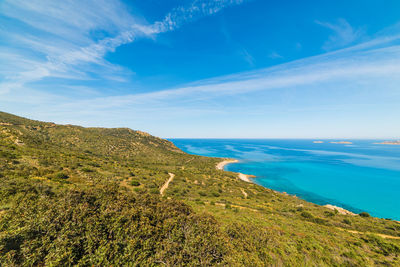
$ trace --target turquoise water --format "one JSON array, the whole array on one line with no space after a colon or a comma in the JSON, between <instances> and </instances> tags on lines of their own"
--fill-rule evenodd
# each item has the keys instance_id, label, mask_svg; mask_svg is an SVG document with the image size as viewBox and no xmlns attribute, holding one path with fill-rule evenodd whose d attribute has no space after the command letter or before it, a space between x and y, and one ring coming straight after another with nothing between
<instances>
[{"instance_id":1,"label":"turquoise water","mask_svg":"<svg viewBox=\"0 0 400 267\"><path fill-rule=\"evenodd\" d=\"M365 211L376 217L400 220L400 146L374 144L375 140L354 140L352 145L338 144L333 144L328 140L321 144L316 144L309 140L269 140L235 139L231 140L223 139L172 139L171 141L185 152L198 155L235 158L240 160L240 163L226 165L225 170L256 175L253 181L258 184L275 190L292 194L314 203L323 205L328 204L337 205L357 213Z\"/></svg>"}]
</instances>

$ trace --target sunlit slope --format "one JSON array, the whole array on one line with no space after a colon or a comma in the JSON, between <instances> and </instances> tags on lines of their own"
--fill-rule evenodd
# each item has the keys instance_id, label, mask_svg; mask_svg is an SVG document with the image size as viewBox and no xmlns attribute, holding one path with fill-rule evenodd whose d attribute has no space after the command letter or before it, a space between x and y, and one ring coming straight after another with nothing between
<instances>
[{"instance_id":1,"label":"sunlit slope","mask_svg":"<svg viewBox=\"0 0 400 267\"><path fill-rule=\"evenodd\" d=\"M355 215L344 215L326 208L240 180L235 173L216 170L215 166L221 159L202 157L183 153L170 142L139 131L124 129L87 128L29 120L5 113L0 114L0 264L6 265L54 265L64 263L87 265L121 265L125 264L156 265L229 265L233 266L294 265L322 266L333 265L400 265L400 224L393 221Z\"/></svg>"}]
</instances>

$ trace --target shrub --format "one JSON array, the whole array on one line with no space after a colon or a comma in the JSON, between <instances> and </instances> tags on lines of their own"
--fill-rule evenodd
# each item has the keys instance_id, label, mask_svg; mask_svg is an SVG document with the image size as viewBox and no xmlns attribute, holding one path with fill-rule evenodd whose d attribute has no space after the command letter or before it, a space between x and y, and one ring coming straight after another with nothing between
<instances>
[{"instance_id":1,"label":"shrub","mask_svg":"<svg viewBox=\"0 0 400 267\"><path fill-rule=\"evenodd\" d=\"M153 194L159 194L160 193L158 189L156 188L154 188L150 190L150 193Z\"/></svg>"},{"instance_id":2,"label":"shrub","mask_svg":"<svg viewBox=\"0 0 400 267\"><path fill-rule=\"evenodd\" d=\"M370 214L366 212L362 212L358 215L360 216L363 217L367 218L365 217L370 217Z\"/></svg>"},{"instance_id":3,"label":"shrub","mask_svg":"<svg viewBox=\"0 0 400 267\"><path fill-rule=\"evenodd\" d=\"M350 225L351 225L351 221L349 219L345 218L344 220L343 218L343 223Z\"/></svg>"},{"instance_id":4,"label":"shrub","mask_svg":"<svg viewBox=\"0 0 400 267\"><path fill-rule=\"evenodd\" d=\"M56 174L55 173L54 178L59 179L68 179L69 177L68 175L63 172L60 172Z\"/></svg>"},{"instance_id":5,"label":"shrub","mask_svg":"<svg viewBox=\"0 0 400 267\"><path fill-rule=\"evenodd\" d=\"M85 167L80 170L87 173L93 172L95 171L89 168Z\"/></svg>"},{"instance_id":6,"label":"shrub","mask_svg":"<svg viewBox=\"0 0 400 267\"><path fill-rule=\"evenodd\" d=\"M324 219L317 217L316 217L312 219L312 222L323 225L328 225L328 221Z\"/></svg>"},{"instance_id":7,"label":"shrub","mask_svg":"<svg viewBox=\"0 0 400 267\"><path fill-rule=\"evenodd\" d=\"M130 184L133 186L139 186L140 184L141 183L135 180L132 180Z\"/></svg>"},{"instance_id":8,"label":"shrub","mask_svg":"<svg viewBox=\"0 0 400 267\"><path fill-rule=\"evenodd\" d=\"M207 194L205 192L201 191L199 193L200 196L207 196Z\"/></svg>"},{"instance_id":9,"label":"shrub","mask_svg":"<svg viewBox=\"0 0 400 267\"><path fill-rule=\"evenodd\" d=\"M303 211L301 214L301 216L305 218L310 219L314 218L314 216L310 213L306 211Z\"/></svg>"},{"instance_id":10,"label":"shrub","mask_svg":"<svg viewBox=\"0 0 400 267\"><path fill-rule=\"evenodd\" d=\"M220 195L220 194L216 192L212 192L212 195L215 197L219 197Z\"/></svg>"}]
</instances>

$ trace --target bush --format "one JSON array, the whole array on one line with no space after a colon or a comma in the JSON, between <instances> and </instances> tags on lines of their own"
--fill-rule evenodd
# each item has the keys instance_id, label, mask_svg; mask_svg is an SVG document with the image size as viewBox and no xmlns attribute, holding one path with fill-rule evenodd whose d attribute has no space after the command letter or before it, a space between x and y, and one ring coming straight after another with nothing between
<instances>
[{"instance_id":1,"label":"bush","mask_svg":"<svg viewBox=\"0 0 400 267\"><path fill-rule=\"evenodd\" d=\"M207 196L207 194L205 192L201 191L199 193L200 196Z\"/></svg>"},{"instance_id":2,"label":"bush","mask_svg":"<svg viewBox=\"0 0 400 267\"><path fill-rule=\"evenodd\" d=\"M317 217L316 217L312 219L312 222L323 225L328 225L328 221L324 219Z\"/></svg>"},{"instance_id":3,"label":"bush","mask_svg":"<svg viewBox=\"0 0 400 267\"><path fill-rule=\"evenodd\" d=\"M370 214L366 212L361 212L359 215L359 216L367 218L368 217L370 217Z\"/></svg>"},{"instance_id":4,"label":"bush","mask_svg":"<svg viewBox=\"0 0 400 267\"><path fill-rule=\"evenodd\" d=\"M303 211L301 214L301 216L305 218L310 219L314 218L314 216L310 213L306 211Z\"/></svg>"},{"instance_id":5,"label":"bush","mask_svg":"<svg viewBox=\"0 0 400 267\"><path fill-rule=\"evenodd\" d=\"M80 170L87 173L93 172L95 171L89 168L85 167Z\"/></svg>"},{"instance_id":6,"label":"bush","mask_svg":"<svg viewBox=\"0 0 400 267\"><path fill-rule=\"evenodd\" d=\"M134 197L108 187L104 190L74 191L59 193L53 197L45 195L38 196L34 186L24 186L31 189L18 205L15 204L9 218L0 217L0 224L6 232L0 236L0 266L57 266L62 265L95 266L156 266L159 261L168 266L212 266L227 265L225 261L228 244L216 220L208 215L196 215L188 205L175 201L161 201L158 197L142 196ZM16 224L10 225L6 220L12 220Z\"/></svg>"},{"instance_id":7,"label":"bush","mask_svg":"<svg viewBox=\"0 0 400 267\"><path fill-rule=\"evenodd\" d=\"M141 183L135 180L133 180L129 183L133 186L139 186L140 184Z\"/></svg>"},{"instance_id":8,"label":"bush","mask_svg":"<svg viewBox=\"0 0 400 267\"><path fill-rule=\"evenodd\" d=\"M326 217L331 217L335 216L336 213L335 212L325 211L324 214ZM335 211L337 211L336 208Z\"/></svg>"},{"instance_id":9,"label":"bush","mask_svg":"<svg viewBox=\"0 0 400 267\"><path fill-rule=\"evenodd\" d=\"M60 172L56 174L55 173L54 178L59 179L68 179L69 177L68 175L63 172Z\"/></svg>"},{"instance_id":10,"label":"bush","mask_svg":"<svg viewBox=\"0 0 400 267\"><path fill-rule=\"evenodd\" d=\"M350 225L351 225L351 221L349 219L345 218L344 220L343 218L343 223Z\"/></svg>"},{"instance_id":11,"label":"bush","mask_svg":"<svg viewBox=\"0 0 400 267\"><path fill-rule=\"evenodd\" d=\"M221 196L220 195L220 194L216 192L212 192L212 196L217 197Z\"/></svg>"},{"instance_id":12,"label":"bush","mask_svg":"<svg viewBox=\"0 0 400 267\"><path fill-rule=\"evenodd\" d=\"M150 190L150 193L153 194L159 194L160 193L158 189L156 188L154 188Z\"/></svg>"}]
</instances>

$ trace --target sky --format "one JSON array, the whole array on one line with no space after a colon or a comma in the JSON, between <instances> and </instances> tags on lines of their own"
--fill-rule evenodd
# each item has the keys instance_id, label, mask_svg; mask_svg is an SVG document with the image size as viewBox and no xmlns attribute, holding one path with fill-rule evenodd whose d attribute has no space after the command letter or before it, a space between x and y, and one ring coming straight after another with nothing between
<instances>
[{"instance_id":1,"label":"sky","mask_svg":"<svg viewBox=\"0 0 400 267\"><path fill-rule=\"evenodd\" d=\"M147 132L165 138L265 138L400 139L400 0L307 0L303 1L291 0L274 1L260 0L44 0L1 0L0 5L0 110L33 119L92 127L126 127Z\"/></svg>"}]
</instances>

